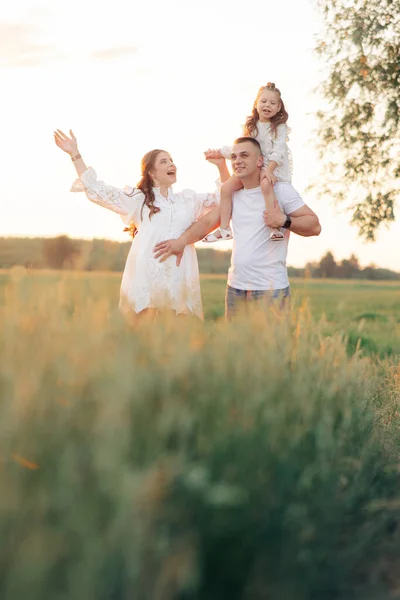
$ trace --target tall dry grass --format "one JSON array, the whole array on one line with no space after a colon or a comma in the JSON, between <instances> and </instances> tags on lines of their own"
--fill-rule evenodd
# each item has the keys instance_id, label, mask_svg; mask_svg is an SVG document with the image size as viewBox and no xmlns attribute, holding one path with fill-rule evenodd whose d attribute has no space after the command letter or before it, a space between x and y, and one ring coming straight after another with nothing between
<instances>
[{"instance_id":1,"label":"tall dry grass","mask_svg":"<svg viewBox=\"0 0 400 600\"><path fill-rule=\"evenodd\" d=\"M17 270L4 290L0 310L0 599L4 600L103 600L213 600L260 599L301 600L334 598L368 582L371 562L395 530L399 477L395 410L389 420L386 406L398 392L392 376L385 382L381 366L356 354L349 360L342 336L324 337L304 307L283 315L253 313L230 325L168 319L129 330L98 282L97 296L76 285L71 276L44 287Z\"/></svg>"}]
</instances>

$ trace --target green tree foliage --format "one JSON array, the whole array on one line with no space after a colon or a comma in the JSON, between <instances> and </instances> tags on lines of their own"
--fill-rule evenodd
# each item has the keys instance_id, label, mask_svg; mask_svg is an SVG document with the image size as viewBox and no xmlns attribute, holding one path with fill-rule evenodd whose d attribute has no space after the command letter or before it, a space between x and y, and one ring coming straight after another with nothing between
<instances>
[{"instance_id":1,"label":"green tree foliage","mask_svg":"<svg viewBox=\"0 0 400 600\"><path fill-rule=\"evenodd\" d=\"M320 268L321 276L327 278L331 278L335 277L337 269L337 265L333 255L329 250L320 262Z\"/></svg>"},{"instance_id":2,"label":"green tree foliage","mask_svg":"<svg viewBox=\"0 0 400 600\"><path fill-rule=\"evenodd\" d=\"M131 242L120 242L101 239L86 240L69 238L65 235L57 238L0 238L0 269L6 269L18 265L33 269L52 268L71 268L76 270L95 271L123 271ZM328 251L320 260L307 263L303 268L288 266L289 277L297 277L353 279L400 280L400 273L372 265L364 268L360 267L358 258L353 254L347 259L337 262L332 252ZM209 248L198 248L197 252L200 274L217 274L226 275L230 265L231 251L219 251Z\"/></svg>"},{"instance_id":3,"label":"green tree foliage","mask_svg":"<svg viewBox=\"0 0 400 600\"><path fill-rule=\"evenodd\" d=\"M305 268L301 269L289 267L289 277L296 277L323 278L381 280L400 280L400 274L391 270L370 265L362 269L357 258L353 253L348 259L344 259L337 263L332 252L328 251L319 262L310 262L306 264Z\"/></svg>"},{"instance_id":4,"label":"green tree foliage","mask_svg":"<svg viewBox=\"0 0 400 600\"><path fill-rule=\"evenodd\" d=\"M325 183L320 186L321 192L350 204L353 215L352 220L358 227L362 237L373 241L379 224L392 222L395 217L395 205L399 195L400 159L399 145L400 123L400 0L316 0L324 18L324 28L317 45L317 52L327 66L327 74L320 90L329 103L327 110L318 112L319 128L319 142L324 169Z\"/></svg>"}]
</instances>

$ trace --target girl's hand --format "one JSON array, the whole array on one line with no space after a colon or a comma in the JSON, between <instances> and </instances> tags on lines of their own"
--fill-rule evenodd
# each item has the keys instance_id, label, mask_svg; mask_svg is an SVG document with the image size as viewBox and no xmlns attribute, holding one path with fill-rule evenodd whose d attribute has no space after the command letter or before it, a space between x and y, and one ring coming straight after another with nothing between
<instances>
[{"instance_id":1,"label":"girl's hand","mask_svg":"<svg viewBox=\"0 0 400 600\"><path fill-rule=\"evenodd\" d=\"M274 185L278 180L276 176L270 171L269 170L264 168L261 172L261 176L260 180L265 179L272 185Z\"/></svg>"},{"instance_id":2,"label":"girl's hand","mask_svg":"<svg viewBox=\"0 0 400 600\"><path fill-rule=\"evenodd\" d=\"M69 132L71 137L69 137L60 130L56 130L54 133L54 138L56 145L64 151L72 156L78 154L77 140L71 129Z\"/></svg>"},{"instance_id":3,"label":"girl's hand","mask_svg":"<svg viewBox=\"0 0 400 600\"><path fill-rule=\"evenodd\" d=\"M220 149L209 149L204 153L206 160L212 161L210 160L214 159L222 159L224 158L222 154Z\"/></svg>"}]
</instances>

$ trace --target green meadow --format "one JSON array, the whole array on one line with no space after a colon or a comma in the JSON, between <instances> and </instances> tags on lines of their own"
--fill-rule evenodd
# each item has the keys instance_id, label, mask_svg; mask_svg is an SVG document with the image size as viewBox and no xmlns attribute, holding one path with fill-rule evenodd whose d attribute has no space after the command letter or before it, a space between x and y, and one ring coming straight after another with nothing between
<instances>
[{"instance_id":1,"label":"green meadow","mask_svg":"<svg viewBox=\"0 0 400 600\"><path fill-rule=\"evenodd\" d=\"M296 307L307 306L313 318L321 323L327 334L340 332L347 337L349 351L353 352L358 345L364 353L377 354L382 357L400 353L400 282L383 281L301 279L291 278L292 304ZM48 271L40 270L26 273L22 268L16 267L10 271L0 271L0 301L6 283L12 279L21 279L21 291L33 289L38 293L42 288L47 295L61 289L65 297L65 302L79 304L88 300L101 299L112 308L117 306L121 274L109 272ZM226 276L217 274L203 274L201 282L204 310L206 320L217 320L223 317Z\"/></svg>"},{"instance_id":2,"label":"green meadow","mask_svg":"<svg viewBox=\"0 0 400 600\"><path fill-rule=\"evenodd\" d=\"M359 344L364 351L383 355L400 354L400 282L382 282L351 280L341 280L301 279L291 278L292 299L295 306L307 304L314 319L326 319L326 332L342 332L348 337L350 349ZM226 277L219 275L208 276L203 275L202 288L205 313L207 318L218 318L224 314L224 305L223 301Z\"/></svg>"},{"instance_id":3,"label":"green meadow","mask_svg":"<svg viewBox=\"0 0 400 600\"><path fill-rule=\"evenodd\" d=\"M265 314L255 311L226 325L223 318L224 276L202 276L206 321L164 319L129 329L117 310L120 274L46 271L29 272L16 268L0 274L0 600L129 600L386 600L399 590L400 447L399 284L386 283L297 280L292 281L293 302L288 312Z\"/></svg>"}]
</instances>

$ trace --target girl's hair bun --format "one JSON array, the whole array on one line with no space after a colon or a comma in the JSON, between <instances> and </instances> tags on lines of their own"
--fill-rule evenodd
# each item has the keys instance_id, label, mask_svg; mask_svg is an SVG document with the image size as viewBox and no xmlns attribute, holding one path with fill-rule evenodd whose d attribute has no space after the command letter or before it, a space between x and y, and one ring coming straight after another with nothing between
<instances>
[{"instance_id":1,"label":"girl's hair bun","mask_svg":"<svg viewBox=\"0 0 400 600\"><path fill-rule=\"evenodd\" d=\"M266 88L271 89L269 90L274 90L276 86L275 87L275 83L268 82L266 86Z\"/></svg>"}]
</instances>

